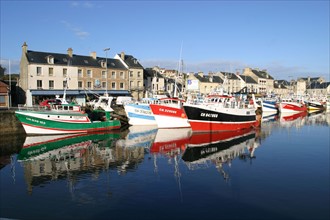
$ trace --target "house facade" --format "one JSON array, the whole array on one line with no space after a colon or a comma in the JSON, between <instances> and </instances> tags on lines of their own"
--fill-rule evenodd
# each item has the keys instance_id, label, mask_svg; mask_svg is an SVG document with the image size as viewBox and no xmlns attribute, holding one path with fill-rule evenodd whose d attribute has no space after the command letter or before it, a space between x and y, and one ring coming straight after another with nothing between
<instances>
[{"instance_id":1,"label":"house facade","mask_svg":"<svg viewBox=\"0 0 330 220\"><path fill-rule=\"evenodd\" d=\"M243 74L241 75L246 76L244 75L252 77L257 83L257 88L253 88L255 93L258 93L266 95L268 93L273 93L274 91L274 79L271 75L267 73L267 70L264 70L254 69L247 67L248 68L244 68Z\"/></svg>"},{"instance_id":2,"label":"house facade","mask_svg":"<svg viewBox=\"0 0 330 220\"><path fill-rule=\"evenodd\" d=\"M27 50L27 45L25 42L22 47L22 54L20 64L20 87L25 91L26 105L31 106L36 104L46 97L53 97L56 95L62 96L65 89L68 98L73 99L84 106L86 98L107 93L114 96L123 95L130 95L128 91L129 87L128 76L129 70L119 59L97 57L95 51L88 56L74 55L72 48L68 49L66 54L53 53L49 52L43 52Z\"/></svg>"}]
</instances>

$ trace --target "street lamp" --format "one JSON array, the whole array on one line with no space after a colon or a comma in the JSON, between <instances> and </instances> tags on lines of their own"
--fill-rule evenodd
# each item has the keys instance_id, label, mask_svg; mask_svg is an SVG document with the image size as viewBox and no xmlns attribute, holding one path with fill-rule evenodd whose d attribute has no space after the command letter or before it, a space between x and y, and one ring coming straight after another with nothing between
<instances>
[{"instance_id":1,"label":"street lamp","mask_svg":"<svg viewBox=\"0 0 330 220\"><path fill-rule=\"evenodd\" d=\"M107 65L108 67L107 62L107 52L111 49L109 48L105 48L104 50L106 54L106 97L108 95L107 90L108 84L107 86L108 74Z\"/></svg>"}]
</instances>

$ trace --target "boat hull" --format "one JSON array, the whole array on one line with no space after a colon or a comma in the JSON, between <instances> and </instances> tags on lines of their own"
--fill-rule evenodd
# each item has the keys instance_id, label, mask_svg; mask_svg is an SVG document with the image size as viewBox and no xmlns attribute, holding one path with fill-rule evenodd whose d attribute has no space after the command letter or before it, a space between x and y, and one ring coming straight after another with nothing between
<instances>
[{"instance_id":1,"label":"boat hull","mask_svg":"<svg viewBox=\"0 0 330 220\"><path fill-rule=\"evenodd\" d=\"M154 115L158 128L189 128L190 126L186 115L183 109L184 108L178 108L170 106L154 104L150 104L150 107Z\"/></svg>"},{"instance_id":2,"label":"boat hull","mask_svg":"<svg viewBox=\"0 0 330 220\"><path fill-rule=\"evenodd\" d=\"M291 102L293 103L289 102L282 102L278 105L280 105L280 109L279 107L280 112L289 113L300 112L307 111L307 109L306 105L299 103Z\"/></svg>"},{"instance_id":3,"label":"boat hull","mask_svg":"<svg viewBox=\"0 0 330 220\"><path fill-rule=\"evenodd\" d=\"M262 112L275 112L275 114L278 110L276 101L267 101L263 100L262 105Z\"/></svg>"},{"instance_id":4,"label":"boat hull","mask_svg":"<svg viewBox=\"0 0 330 220\"><path fill-rule=\"evenodd\" d=\"M125 104L124 107L126 113L129 120L128 123L131 125L155 125L157 124L154 116L150 108L149 104L135 104L129 103L131 104Z\"/></svg>"},{"instance_id":5,"label":"boat hull","mask_svg":"<svg viewBox=\"0 0 330 220\"><path fill-rule=\"evenodd\" d=\"M215 110L211 110L212 107L209 107L201 105L197 105L185 104L184 109L187 115L190 124L193 131L200 132L209 132L237 130L244 129L252 127L256 127L260 124L256 119L255 109L248 110L244 109L240 109L222 108Z\"/></svg>"},{"instance_id":6,"label":"boat hull","mask_svg":"<svg viewBox=\"0 0 330 220\"><path fill-rule=\"evenodd\" d=\"M48 112L39 112L21 111L19 110L14 113L21 123L27 135L28 134L58 134L79 133L83 133L119 129L121 126L120 120L116 120L100 121L91 122L86 114L79 113L65 114L58 114L50 111Z\"/></svg>"},{"instance_id":7,"label":"boat hull","mask_svg":"<svg viewBox=\"0 0 330 220\"><path fill-rule=\"evenodd\" d=\"M308 110L309 111L321 111L325 110L326 106L319 102L307 102Z\"/></svg>"}]
</instances>

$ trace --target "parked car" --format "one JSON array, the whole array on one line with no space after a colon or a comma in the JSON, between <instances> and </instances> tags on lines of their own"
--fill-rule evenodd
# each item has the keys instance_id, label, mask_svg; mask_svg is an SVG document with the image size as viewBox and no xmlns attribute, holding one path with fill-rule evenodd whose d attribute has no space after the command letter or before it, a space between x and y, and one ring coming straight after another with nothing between
<instances>
[{"instance_id":1,"label":"parked car","mask_svg":"<svg viewBox=\"0 0 330 220\"><path fill-rule=\"evenodd\" d=\"M56 104L59 105L61 104L61 100L57 99L48 99L43 101L38 105L42 107L46 107L50 108L51 103L52 104Z\"/></svg>"}]
</instances>

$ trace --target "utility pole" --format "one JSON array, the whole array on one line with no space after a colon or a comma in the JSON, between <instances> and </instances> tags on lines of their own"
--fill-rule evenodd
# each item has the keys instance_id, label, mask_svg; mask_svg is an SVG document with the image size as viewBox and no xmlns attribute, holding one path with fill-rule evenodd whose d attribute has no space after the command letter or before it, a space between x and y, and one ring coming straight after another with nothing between
<instances>
[{"instance_id":1,"label":"utility pole","mask_svg":"<svg viewBox=\"0 0 330 220\"><path fill-rule=\"evenodd\" d=\"M107 57L107 52L111 49L109 48L105 48L104 50L106 54L106 94L104 95L108 96L107 90L108 86L108 82L107 84L108 78L108 72Z\"/></svg>"}]
</instances>

